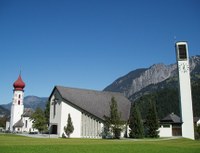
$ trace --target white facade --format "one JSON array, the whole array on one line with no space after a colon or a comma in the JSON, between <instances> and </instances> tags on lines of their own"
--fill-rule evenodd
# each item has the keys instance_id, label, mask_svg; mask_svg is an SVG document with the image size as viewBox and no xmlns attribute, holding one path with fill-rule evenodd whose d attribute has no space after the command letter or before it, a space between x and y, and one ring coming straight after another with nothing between
<instances>
[{"instance_id":1,"label":"white facade","mask_svg":"<svg viewBox=\"0 0 200 153\"><path fill-rule=\"evenodd\" d=\"M183 123L182 126L182 136L186 138L194 139L194 132L193 117L192 100L191 91L190 74L189 63L188 54L188 50L187 43L185 42L180 42L176 43L177 58L177 62L179 78L179 90L180 94L181 112L181 118Z\"/></svg>"},{"instance_id":2,"label":"white facade","mask_svg":"<svg viewBox=\"0 0 200 153\"><path fill-rule=\"evenodd\" d=\"M31 113L29 112L32 110L28 109L24 109L23 101L24 99L24 92L23 88L25 87L25 83L22 80L21 75L19 75L18 79L14 82L13 86L14 88L13 92L13 96L11 108L10 121L7 121L6 124L6 129L7 131L16 132L30 132L37 131L37 128L36 130L32 128L32 120L29 119Z\"/></svg>"},{"instance_id":3,"label":"white facade","mask_svg":"<svg viewBox=\"0 0 200 153\"><path fill-rule=\"evenodd\" d=\"M64 102L55 89L55 93L52 96L50 100L50 127L56 126L57 128L56 132L53 132L53 134L57 134L60 137L62 137L63 133L65 136L64 129L64 128L67 124L68 114L70 114L74 128L74 130L70 137L77 138L99 138L102 131L103 124L96 118L95 117L88 114L82 112L78 109L66 102ZM56 98L55 96L56 94Z\"/></svg>"},{"instance_id":4,"label":"white facade","mask_svg":"<svg viewBox=\"0 0 200 153\"><path fill-rule=\"evenodd\" d=\"M112 92L106 92L84 89L71 88L60 86L55 86L49 98L50 106L50 133L58 135L60 137L65 136L64 127L67 126L68 114L70 114L71 118L74 128L74 130L70 137L77 138L101 138L105 136L104 128L105 116L110 116L110 104L112 99L115 98L118 103L118 108L121 113L121 119L126 122L128 120L130 113L130 108L131 104L130 101L121 94ZM122 138L127 132L127 128L126 126L123 127ZM112 137L112 132L110 136Z\"/></svg>"},{"instance_id":5,"label":"white facade","mask_svg":"<svg viewBox=\"0 0 200 153\"><path fill-rule=\"evenodd\" d=\"M22 128L22 132L34 132L39 130L32 128L32 124L33 124L29 117L22 117L22 121L24 124L24 126Z\"/></svg>"},{"instance_id":6,"label":"white facade","mask_svg":"<svg viewBox=\"0 0 200 153\"><path fill-rule=\"evenodd\" d=\"M159 129L159 136L162 137L172 137L173 136L172 133L172 126L170 123L169 125L165 126L167 125L161 125L161 127Z\"/></svg>"},{"instance_id":7,"label":"white facade","mask_svg":"<svg viewBox=\"0 0 200 153\"><path fill-rule=\"evenodd\" d=\"M24 94L23 91L15 91L14 89L13 99L11 108L11 112L10 125L10 131L15 131L14 124L20 120L24 111L23 98Z\"/></svg>"}]
</instances>

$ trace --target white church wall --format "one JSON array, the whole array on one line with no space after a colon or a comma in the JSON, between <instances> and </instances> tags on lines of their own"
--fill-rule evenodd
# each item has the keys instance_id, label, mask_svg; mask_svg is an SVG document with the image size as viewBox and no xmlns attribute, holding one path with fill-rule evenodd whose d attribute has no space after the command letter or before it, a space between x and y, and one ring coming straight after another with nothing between
<instances>
[{"instance_id":1,"label":"white church wall","mask_svg":"<svg viewBox=\"0 0 200 153\"><path fill-rule=\"evenodd\" d=\"M159 129L159 136L162 137L172 137L172 125L168 125L168 126L161 125L161 127Z\"/></svg>"},{"instance_id":2,"label":"white church wall","mask_svg":"<svg viewBox=\"0 0 200 153\"><path fill-rule=\"evenodd\" d=\"M100 120L93 116L88 114L82 113L81 118L81 137L86 138L97 138L101 137L102 131L102 124Z\"/></svg>"},{"instance_id":3,"label":"white church wall","mask_svg":"<svg viewBox=\"0 0 200 153\"><path fill-rule=\"evenodd\" d=\"M14 92L13 99L13 103L14 105L18 105L18 101L20 100L20 104L23 105L24 93L23 91L19 90L15 90Z\"/></svg>"},{"instance_id":4,"label":"white church wall","mask_svg":"<svg viewBox=\"0 0 200 153\"><path fill-rule=\"evenodd\" d=\"M61 102L61 113L62 111L61 118L61 124L59 128L60 128L60 131L59 136L61 137L64 132L64 126L68 125L67 124L68 114L70 114L74 128L74 130L70 137L76 138L80 138L81 136L81 112L68 104L64 102Z\"/></svg>"},{"instance_id":5,"label":"white church wall","mask_svg":"<svg viewBox=\"0 0 200 153\"><path fill-rule=\"evenodd\" d=\"M21 115L23 114L24 106L25 105L12 105L11 108L11 115L10 126L10 130L13 131L13 125L21 119Z\"/></svg>"},{"instance_id":6,"label":"white church wall","mask_svg":"<svg viewBox=\"0 0 200 153\"><path fill-rule=\"evenodd\" d=\"M8 131L10 127L10 122L8 121L6 121L6 131Z\"/></svg>"},{"instance_id":7,"label":"white church wall","mask_svg":"<svg viewBox=\"0 0 200 153\"><path fill-rule=\"evenodd\" d=\"M176 43L177 61L179 81L179 87L180 97L181 107L182 125L182 136L186 138L194 139L194 135L193 116L192 101L191 90L190 73L189 58L187 42L178 42Z\"/></svg>"},{"instance_id":8,"label":"white church wall","mask_svg":"<svg viewBox=\"0 0 200 153\"><path fill-rule=\"evenodd\" d=\"M94 117L86 115L66 102L62 101L61 102L62 96L61 98L56 90L55 90L50 99L50 125L57 125L57 135L61 138L64 132L64 128L67 124L68 114L70 114L73 123L74 129L74 130L70 137L77 138L85 137L86 138L99 138L103 128L103 124L97 119ZM83 133L83 128L82 124L83 116L88 116L83 118L87 118L87 125L84 127L87 128L87 132L84 136ZM56 106L55 106L54 105L55 99L56 97L57 101ZM55 107L55 114L54 113L54 106Z\"/></svg>"},{"instance_id":9,"label":"white church wall","mask_svg":"<svg viewBox=\"0 0 200 153\"><path fill-rule=\"evenodd\" d=\"M61 107L60 103L62 102L58 101L56 102L58 103L54 104L55 100L55 98L54 93L50 100L50 125L57 125L57 133L59 136L62 135L59 127L61 126Z\"/></svg>"},{"instance_id":10,"label":"white church wall","mask_svg":"<svg viewBox=\"0 0 200 153\"><path fill-rule=\"evenodd\" d=\"M22 118L24 125L22 129L23 132L27 132L27 133L31 132L35 132L39 130L32 128L33 122L32 124L32 119L31 121L29 117L24 117Z\"/></svg>"},{"instance_id":11,"label":"white church wall","mask_svg":"<svg viewBox=\"0 0 200 153\"><path fill-rule=\"evenodd\" d=\"M23 99L24 95L23 91L19 90L15 90L13 96L13 98L11 108L11 115L10 122L10 126L9 126L11 131L15 130L13 129L13 125L21 119L21 115L22 115L24 110Z\"/></svg>"}]
</instances>

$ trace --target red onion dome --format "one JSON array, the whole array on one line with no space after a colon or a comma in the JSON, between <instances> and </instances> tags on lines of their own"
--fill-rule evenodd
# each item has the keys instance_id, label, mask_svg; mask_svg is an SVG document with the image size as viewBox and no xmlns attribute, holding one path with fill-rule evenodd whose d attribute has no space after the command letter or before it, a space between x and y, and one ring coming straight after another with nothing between
<instances>
[{"instance_id":1,"label":"red onion dome","mask_svg":"<svg viewBox=\"0 0 200 153\"><path fill-rule=\"evenodd\" d=\"M21 77L21 75L19 75L18 79L14 82L13 86L15 89L16 90L23 90L24 86L25 88L25 83L23 81Z\"/></svg>"}]
</instances>

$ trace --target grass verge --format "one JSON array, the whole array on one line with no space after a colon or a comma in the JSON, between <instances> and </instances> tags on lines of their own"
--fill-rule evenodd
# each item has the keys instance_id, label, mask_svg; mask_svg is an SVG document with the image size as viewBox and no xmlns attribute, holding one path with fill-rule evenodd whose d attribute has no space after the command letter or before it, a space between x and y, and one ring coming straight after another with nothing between
<instances>
[{"instance_id":1,"label":"grass verge","mask_svg":"<svg viewBox=\"0 0 200 153\"><path fill-rule=\"evenodd\" d=\"M148 141L142 140L138 141L128 140L114 140L92 139L65 139L57 138L59 139L39 138L33 138L20 136L9 134L0 134L0 152L3 153L67 153L65 152L74 153L130 153L185 153L200 153L200 141L196 141L185 139L177 139L162 141Z\"/></svg>"}]
</instances>

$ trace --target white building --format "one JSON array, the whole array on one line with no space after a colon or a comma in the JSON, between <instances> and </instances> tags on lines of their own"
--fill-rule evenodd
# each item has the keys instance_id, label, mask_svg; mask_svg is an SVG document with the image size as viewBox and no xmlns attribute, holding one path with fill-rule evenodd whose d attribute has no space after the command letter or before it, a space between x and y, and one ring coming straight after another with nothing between
<instances>
[{"instance_id":1,"label":"white building","mask_svg":"<svg viewBox=\"0 0 200 153\"><path fill-rule=\"evenodd\" d=\"M182 125L181 119L180 117L173 113L171 113L161 120L160 121L159 136L162 137L167 137L178 136L182 136L181 123Z\"/></svg>"},{"instance_id":2,"label":"white building","mask_svg":"<svg viewBox=\"0 0 200 153\"><path fill-rule=\"evenodd\" d=\"M6 130L8 130L12 132L31 132L35 130L32 127L32 122L30 119L30 115L31 115L33 111L29 108L24 109L23 101L24 99L24 90L25 84L22 79L20 74L18 78L14 83L13 85L14 89L13 92L13 96L11 108L10 121L7 121L6 126Z\"/></svg>"},{"instance_id":3,"label":"white building","mask_svg":"<svg viewBox=\"0 0 200 153\"><path fill-rule=\"evenodd\" d=\"M110 116L110 108L111 98L114 97L118 104L118 111L121 112L121 119L124 121L128 121L131 103L130 101L121 94L118 93L99 91L80 89L63 87L59 86L55 86L49 98L50 104L50 128L51 134L56 134L61 138L64 132L64 128L67 124L68 114L70 114L74 127L74 131L71 135L71 137L78 138L96 138L100 137L104 126L104 116ZM124 128L124 132L127 130Z\"/></svg>"},{"instance_id":4,"label":"white building","mask_svg":"<svg viewBox=\"0 0 200 153\"><path fill-rule=\"evenodd\" d=\"M182 127L182 136L186 138L194 139L194 127L193 122L194 124L193 117L192 99L191 90L190 73L189 58L188 51L188 47L187 42L177 42L176 45L177 64L178 70L179 80L179 84L180 102L181 113Z\"/></svg>"}]
</instances>

